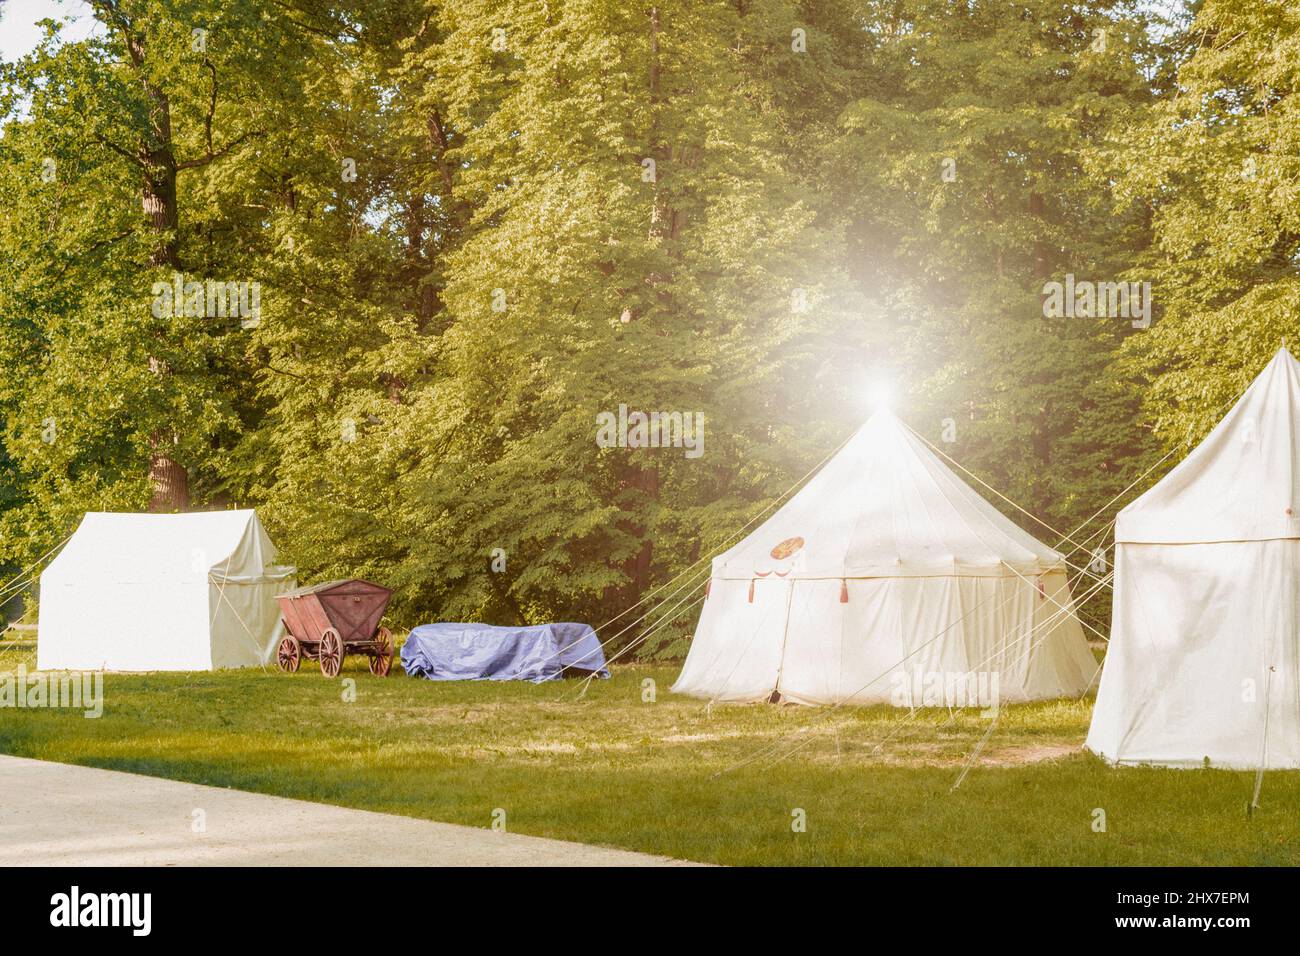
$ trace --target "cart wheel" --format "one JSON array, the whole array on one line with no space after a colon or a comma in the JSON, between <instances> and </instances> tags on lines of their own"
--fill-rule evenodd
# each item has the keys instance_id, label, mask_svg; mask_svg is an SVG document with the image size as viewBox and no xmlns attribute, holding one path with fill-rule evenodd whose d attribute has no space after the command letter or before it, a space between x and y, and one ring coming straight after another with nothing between
<instances>
[{"instance_id":1,"label":"cart wheel","mask_svg":"<svg viewBox=\"0 0 1300 956\"><path fill-rule=\"evenodd\" d=\"M393 651L391 633L387 627L380 627L375 639L380 645L379 649L371 658L369 664L370 672L376 676L385 677L390 673L392 663Z\"/></svg>"},{"instance_id":2,"label":"cart wheel","mask_svg":"<svg viewBox=\"0 0 1300 956\"><path fill-rule=\"evenodd\" d=\"M285 635L278 645L277 658L279 666L285 672L296 672L299 668L301 660L301 648L297 639L291 635Z\"/></svg>"},{"instance_id":3,"label":"cart wheel","mask_svg":"<svg viewBox=\"0 0 1300 956\"><path fill-rule=\"evenodd\" d=\"M337 630L328 627L322 634L319 651L319 660L322 673L327 677L334 678L340 673L345 653L344 644Z\"/></svg>"}]
</instances>

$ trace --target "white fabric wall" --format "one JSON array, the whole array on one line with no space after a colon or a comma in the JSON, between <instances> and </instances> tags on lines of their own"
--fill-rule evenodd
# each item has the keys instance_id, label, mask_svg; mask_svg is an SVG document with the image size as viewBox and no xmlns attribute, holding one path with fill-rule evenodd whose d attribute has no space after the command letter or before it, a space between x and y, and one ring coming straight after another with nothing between
<instances>
[{"instance_id":1,"label":"white fabric wall","mask_svg":"<svg viewBox=\"0 0 1300 956\"><path fill-rule=\"evenodd\" d=\"M791 593L789 580L770 577L756 581L753 604L748 601L749 582L715 579L701 612L701 618L683 671L672 689L676 692L730 701L767 700L775 686L781 659L781 643Z\"/></svg>"},{"instance_id":2,"label":"white fabric wall","mask_svg":"<svg viewBox=\"0 0 1300 956\"><path fill-rule=\"evenodd\" d=\"M782 699L807 704L896 702L899 682L934 673L997 672L1001 702L1083 694L1097 669L1074 613L1063 571L1042 575L1043 588L1018 577L931 577L848 579L849 602L840 604L841 579L792 580L770 577L755 581L755 602L748 602L749 581L714 579L686 663L672 691L722 701L766 700L778 689Z\"/></svg>"},{"instance_id":3,"label":"white fabric wall","mask_svg":"<svg viewBox=\"0 0 1300 956\"><path fill-rule=\"evenodd\" d=\"M139 582L126 583L92 578L63 578L46 573L41 578L37 662L40 670L106 670L129 671L168 670L208 670L211 666L206 582L171 582L165 587Z\"/></svg>"},{"instance_id":4,"label":"white fabric wall","mask_svg":"<svg viewBox=\"0 0 1300 956\"><path fill-rule=\"evenodd\" d=\"M1227 768L1300 768L1300 687L1297 682L1296 572L1300 564L1300 541L1287 539L1193 544L1117 544L1112 636L1086 747L1113 762L1200 767L1208 756L1211 765ZM1268 753L1263 751L1267 696L1268 702Z\"/></svg>"}]
</instances>

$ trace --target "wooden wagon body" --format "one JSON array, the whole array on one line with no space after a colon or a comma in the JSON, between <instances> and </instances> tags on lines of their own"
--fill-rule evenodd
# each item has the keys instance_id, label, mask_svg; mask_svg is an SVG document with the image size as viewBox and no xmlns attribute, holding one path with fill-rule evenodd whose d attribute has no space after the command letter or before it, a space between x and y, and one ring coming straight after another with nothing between
<instances>
[{"instance_id":1,"label":"wooden wagon body","mask_svg":"<svg viewBox=\"0 0 1300 956\"><path fill-rule=\"evenodd\" d=\"M362 653L368 655L370 672L385 677L391 670L393 651L391 632L380 624L391 597L391 590L364 580L352 579L327 582L291 591L277 597L287 634L281 640L277 652L277 661L284 671L297 671L302 658L319 661L322 673L329 677L337 676L347 653Z\"/></svg>"}]
</instances>

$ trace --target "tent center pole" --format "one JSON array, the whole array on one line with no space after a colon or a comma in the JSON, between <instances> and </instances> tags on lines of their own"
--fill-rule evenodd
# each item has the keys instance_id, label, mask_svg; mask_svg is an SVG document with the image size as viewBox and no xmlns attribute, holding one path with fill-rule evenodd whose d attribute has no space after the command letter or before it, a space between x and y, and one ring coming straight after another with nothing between
<instances>
[{"instance_id":1,"label":"tent center pole","mask_svg":"<svg viewBox=\"0 0 1300 956\"><path fill-rule=\"evenodd\" d=\"M790 617L795 579L791 578L788 583L787 605L785 611L781 648L775 684L772 694L771 702L779 702L781 680L783 672L788 638Z\"/></svg>"}]
</instances>

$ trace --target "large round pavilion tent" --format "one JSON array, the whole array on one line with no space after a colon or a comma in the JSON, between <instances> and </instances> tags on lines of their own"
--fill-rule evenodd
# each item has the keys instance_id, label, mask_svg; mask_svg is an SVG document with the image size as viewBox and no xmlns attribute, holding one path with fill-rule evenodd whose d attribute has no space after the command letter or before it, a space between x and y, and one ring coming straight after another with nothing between
<instances>
[{"instance_id":1,"label":"large round pavilion tent","mask_svg":"<svg viewBox=\"0 0 1300 956\"><path fill-rule=\"evenodd\" d=\"M673 691L723 701L779 700L810 704L893 702L907 705L952 702L922 699L929 689L966 674L1003 702L1083 694L1097 670L1074 609L1064 556L1026 533L957 477L923 441L887 410L877 412L813 478L763 524L713 561L711 580L690 651Z\"/></svg>"}]
</instances>

